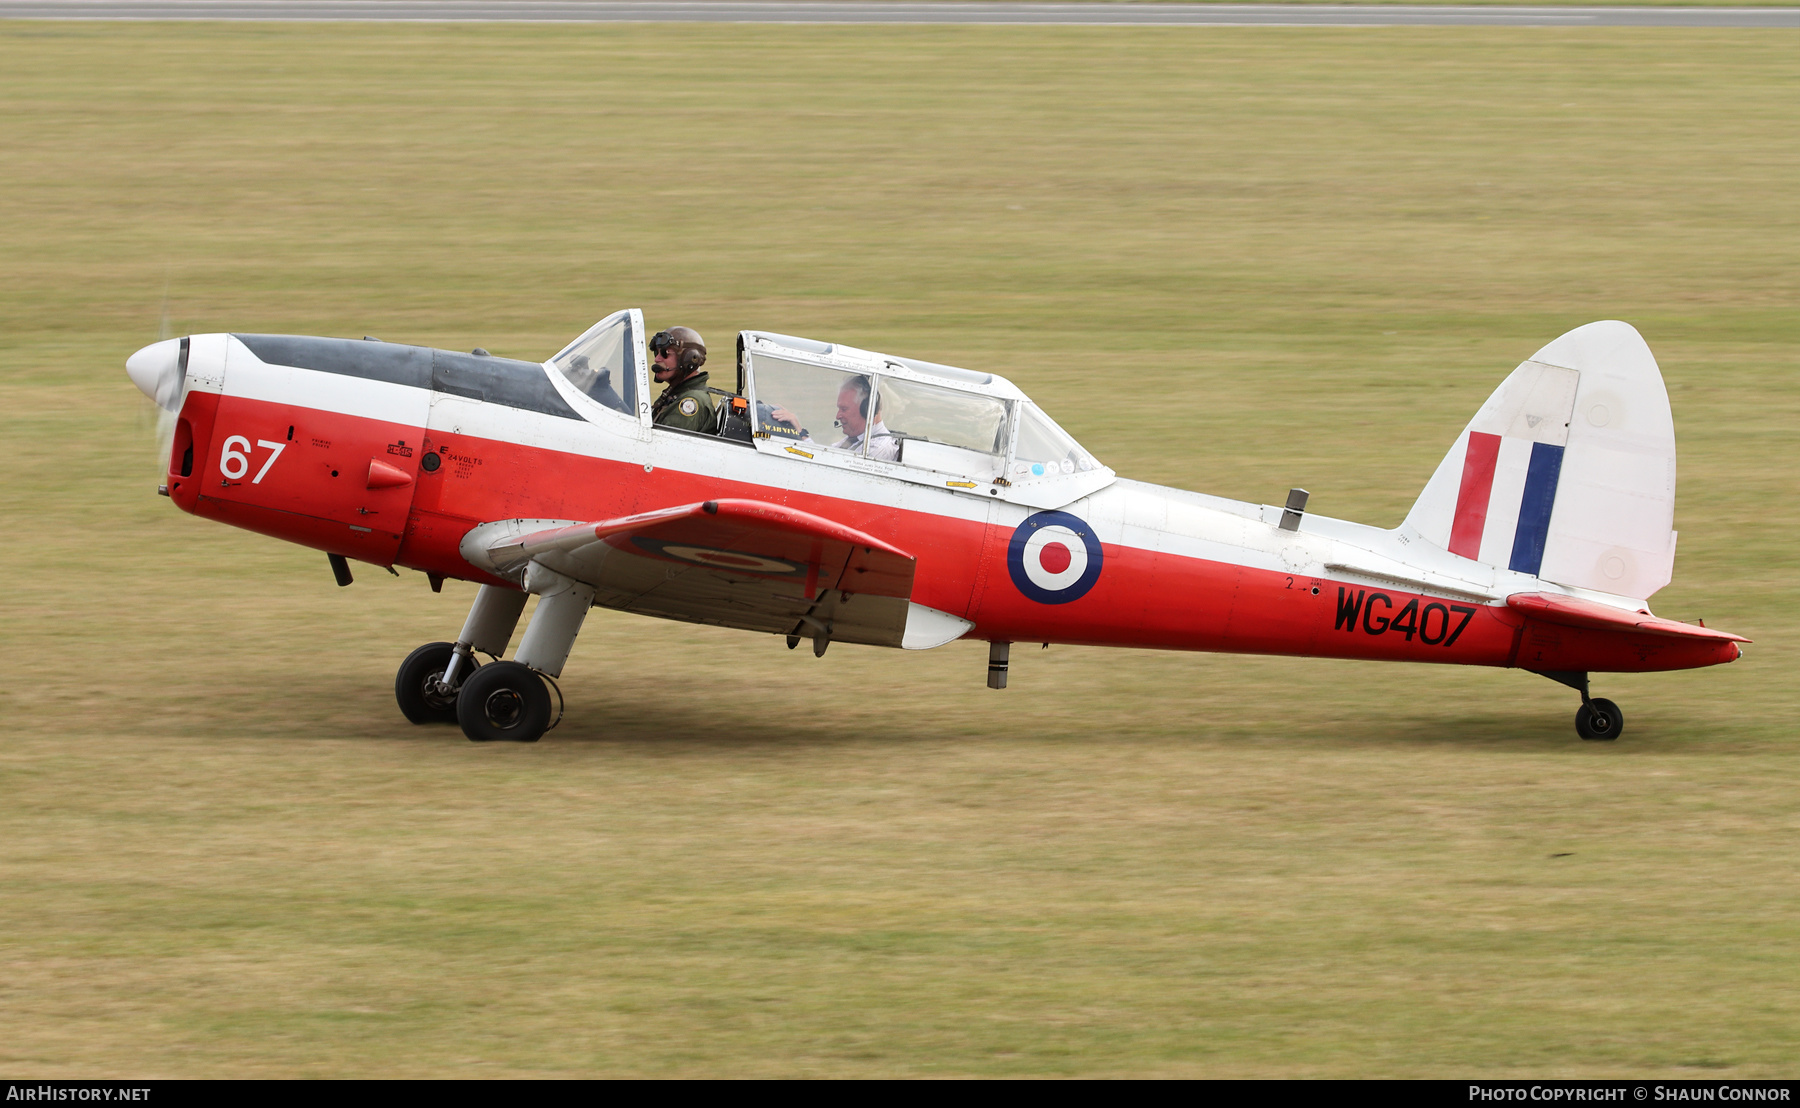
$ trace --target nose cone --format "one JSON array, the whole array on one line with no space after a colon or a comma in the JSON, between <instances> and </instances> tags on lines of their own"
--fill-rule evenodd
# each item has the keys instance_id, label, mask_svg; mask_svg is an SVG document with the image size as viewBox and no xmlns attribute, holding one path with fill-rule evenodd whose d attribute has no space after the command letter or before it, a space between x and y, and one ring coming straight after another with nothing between
<instances>
[{"instance_id":1,"label":"nose cone","mask_svg":"<svg viewBox=\"0 0 1800 1108\"><path fill-rule=\"evenodd\" d=\"M181 363L182 339L167 339L144 347L129 357L126 364L127 374L138 389L166 410L174 411L180 396L183 379Z\"/></svg>"}]
</instances>

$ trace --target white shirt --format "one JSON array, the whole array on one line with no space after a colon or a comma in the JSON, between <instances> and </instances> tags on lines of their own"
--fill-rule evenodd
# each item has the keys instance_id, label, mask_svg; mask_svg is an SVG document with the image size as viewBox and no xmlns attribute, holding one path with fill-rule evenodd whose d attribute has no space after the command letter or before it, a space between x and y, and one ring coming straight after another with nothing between
<instances>
[{"instance_id":1,"label":"white shirt","mask_svg":"<svg viewBox=\"0 0 1800 1108\"><path fill-rule=\"evenodd\" d=\"M878 420L868 429L869 444L867 457L890 462L899 460L901 441L890 432L882 421ZM865 435L851 435L831 444L831 449L843 450L861 454Z\"/></svg>"}]
</instances>

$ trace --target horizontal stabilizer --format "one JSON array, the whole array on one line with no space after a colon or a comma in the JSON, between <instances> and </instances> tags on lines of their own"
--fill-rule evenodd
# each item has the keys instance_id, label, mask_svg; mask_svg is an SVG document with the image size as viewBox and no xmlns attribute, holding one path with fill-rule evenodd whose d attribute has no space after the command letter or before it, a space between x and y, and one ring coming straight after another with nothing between
<instances>
[{"instance_id":1,"label":"horizontal stabilizer","mask_svg":"<svg viewBox=\"0 0 1800 1108\"><path fill-rule=\"evenodd\" d=\"M1595 602L1564 595L1537 593L1523 593L1509 596L1506 602L1509 607L1536 620L1573 627L1636 632L1695 639L1747 643L1753 641L1741 636L1692 624L1657 618L1646 612L1633 612Z\"/></svg>"}]
</instances>

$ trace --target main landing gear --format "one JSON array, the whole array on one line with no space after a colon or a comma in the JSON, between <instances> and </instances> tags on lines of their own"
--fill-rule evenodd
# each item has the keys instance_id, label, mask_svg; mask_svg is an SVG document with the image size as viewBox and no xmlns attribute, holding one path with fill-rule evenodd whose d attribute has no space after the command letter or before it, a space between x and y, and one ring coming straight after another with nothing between
<instances>
[{"instance_id":1,"label":"main landing gear","mask_svg":"<svg viewBox=\"0 0 1800 1108\"><path fill-rule=\"evenodd\" d=\"M535 742L561 719L558 711L553 718L549 683L560 674L593 599L593 589L534 563L527 570L524 591L483 585L455 643L431 643L417 648L402 664L396 676L395 696L403 715L415 724L457 722L471 741ZM529 592L541 597L513 660L479 665L475 652L497 657L505 651L523 611Z\"/></svg>"},{"instance_id":2,"label":"main landing gear","mask_svg":"<svg viewBox=\"0 0 1800 1108\"><path fill-rule=\"evenodd\" d=\"M443 678L455 653L455 643L437 642L420 646L407 657L398 670L395 683L395 695L402 714L414 724L457 723L458 685L445 685ZM462 663L463 684L476 662L471 656Z\"/></svg>"},{"instance_id":3,"label":"main landing gear","mask_svg":"<svg viewBox=\"0 0 1800 1108\"><path fill-rule=\"evenodd\" d=\"M1624 725L1623 714L1617 704L1608 699L1589 697L1589 673L1582 671L1530 671L1575 689L1581 694L1582 703L1576 714L1575 727L1581 738L1590 741L1614 741L1622 733Z\"/></svg>"},{"instance_id":4,"label":"main landing gear","mask_svg":"<svg viewBox=\"0 0 1800 1108\"><path fill-rule=\"evenodd\" d=\"M551 725L551 699L544 678L527 666L515 661L501 661L480 668L463 684L457 696L456 717L467 737L474 741L504 741L535 742Z\"/></svg>"}]
</instances>

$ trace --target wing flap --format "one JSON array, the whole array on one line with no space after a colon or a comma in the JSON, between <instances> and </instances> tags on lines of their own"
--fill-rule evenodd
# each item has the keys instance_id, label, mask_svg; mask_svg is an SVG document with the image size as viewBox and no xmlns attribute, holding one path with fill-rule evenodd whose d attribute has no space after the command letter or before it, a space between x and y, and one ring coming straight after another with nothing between
<instances>
[{"instance_id":1,"label":"wing flap","mask_svg":"<svg viewBox=\"0 0 1800 1108\"><path fill-rule=\"evenodd\" d=\"M1634 612L1570 596L1541 593L1524 593L1508 596L1507 606L1540 621L1575 627L1634 632L1694 639L1748 643L1750 639L1726 632L1686 623L1654 617L1645 612Z\"/></svg>"}]
</instances>

